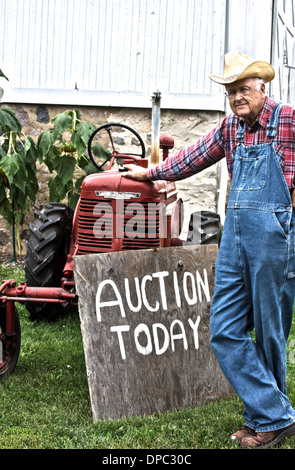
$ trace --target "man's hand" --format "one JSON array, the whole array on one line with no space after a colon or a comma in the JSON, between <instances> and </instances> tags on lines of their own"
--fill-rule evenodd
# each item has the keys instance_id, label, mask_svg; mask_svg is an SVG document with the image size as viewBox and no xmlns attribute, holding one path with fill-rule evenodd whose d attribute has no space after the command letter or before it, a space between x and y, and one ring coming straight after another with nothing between
<instances>
[{"instance_id":1,"label":"man's hand","mask_svg":"<svg viewBox=\"0 0 295 470\"><path fill-rule=\"evenodd\" d=\"M124 168L128 169L130 171L122 173L122 176L133 179L144 181L148 180L147 173L147 169L134 164L130 164L128 165L124 165Z\"/></svg>"}]
</instances>

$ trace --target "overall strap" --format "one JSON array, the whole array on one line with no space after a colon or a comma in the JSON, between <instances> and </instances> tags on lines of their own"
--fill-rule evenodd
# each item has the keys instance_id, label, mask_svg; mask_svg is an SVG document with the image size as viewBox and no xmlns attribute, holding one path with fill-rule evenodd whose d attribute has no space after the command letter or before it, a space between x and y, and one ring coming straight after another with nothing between
<instances>
[{"instance_id":1,"label":"overall strap","mask_svg":"<svg viewBox=\"0 0 295 470\"><path fill-rule=\"evenodd\" d=\"M237 138L240 144L243 144L244 142L244 128L245 124L244 121L240 121L237 132Z\"/></svg>"},{"instance_id":2,"label":"overall strap","mask_svg":"<svg viewBox=\"0 0 295 470\"><path fill-rule=\"evenodd\" d=\"M278 121L278 116L281 106L278 102L273 109L269 124L267 126L267 138L272 141L275 137L276 136L276 132Z\"/></svg>"},{"instance_id":3,"label":"overall strap","mask_svg":"<svg viewBox=\"0 0 295 470\"><path fill-rule=\"evenodd\" d=\"M271 142L275 138L278 121L278 116L281 106L278 102L274 107L272 113L269 124L267 126L267 140ZM237 138L239 142L243 144L244 142L244 137L245 123L244 121L240 121L237 132Z\"/></svg>"}]
</instances>

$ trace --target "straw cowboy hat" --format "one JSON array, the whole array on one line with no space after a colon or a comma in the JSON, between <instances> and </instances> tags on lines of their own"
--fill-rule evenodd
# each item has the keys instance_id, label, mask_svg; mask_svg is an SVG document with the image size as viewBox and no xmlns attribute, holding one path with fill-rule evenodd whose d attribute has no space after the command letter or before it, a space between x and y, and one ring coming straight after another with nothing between
<instances>
[{"instance_id":1,"label":"straw cowboy hat","mask_svg":"<svg viewBox=\"0 0 295 470\"><path fill-rule=\"evenodd\" d=\"M226 85L234 82L240 80L247 78L259 78L263 79L265 83L270 82L274 78L275 74L273 67L269 63L265 61L258 60L254 60L246 56L239 51L231 51L225 55L224 78L216 75L210 75L209 78L215 82L222 85Z\"/></svg>"}]
</instances>

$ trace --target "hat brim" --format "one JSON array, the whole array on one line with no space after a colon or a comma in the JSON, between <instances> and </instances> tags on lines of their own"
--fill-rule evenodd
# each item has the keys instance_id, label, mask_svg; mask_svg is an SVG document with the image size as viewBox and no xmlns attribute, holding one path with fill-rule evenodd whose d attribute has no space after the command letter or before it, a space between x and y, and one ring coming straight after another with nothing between
<instances>
[{"instance_id":1,"label":"hat brim","mask_svg":"<svg viewBox=\"0 0 295 470\"><path fill-rule=\"evenodd\" d=\"M275 77L275 72L272 66L268 62L260 61L254 61L243 70L240 74L232 75L228 77L220 77L216 75L210 75L209 78L213 81L222 85L227 85L246 78L259 78L263 79L265 83L270 82Z\"/></svg>"}]
</instances>

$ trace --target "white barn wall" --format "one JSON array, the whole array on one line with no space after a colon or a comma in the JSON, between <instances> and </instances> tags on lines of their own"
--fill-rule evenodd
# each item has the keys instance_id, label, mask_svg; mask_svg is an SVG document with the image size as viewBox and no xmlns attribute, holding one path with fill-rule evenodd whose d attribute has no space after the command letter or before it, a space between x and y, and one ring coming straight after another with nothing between
<instances>
[{"instance_id":1,"label":"white barn wall","mask_svg":"<svg viewBox=\"0 0 295 470\"><path fill-rule=\"evenodd\" d=\"M0 7L1 28L0 33L1 66L10 79L6 89L6 101L13 102L109 106L123 106L150 107L150 95L158 89L163 93L163 105L167 108L224 110L224 101L218 92L218 88L207 77L213 70L220 68L224 48L226 0L28 0L1 0Z\"/></svg>"},{"instance_id":2,"label":"white barn wall","mask_svg":"<svg viewBox=\"0 0 295 470\"><path fill-rule=\"evenodd\" d=\"M0 67L9 78L9 83L2 79L0 84L5 90L3 100L15 109L26 133L37 139L39 133L52 126L50 121L57 112L71 108L80 108L84 118L99 125L109 121L124 122L134 127L149 145L151 118L151 95L157 88L162 92L161 133L170 133L175 139L176 148L191 144L212 127L227 113L222 87L212 83L208 78L209 73L223 73L224 53L231 49L238 49L251 56L265 59L276 58L277 78L288 76L283 61L284 53L276 51L277 43L284 50L285 25L280 25L280 38L272 34L272 6L278 7L289 21L294 11L294 0L106 0L0 0ZM190 212L199 208L223 211L225 198L220 197L220 187L226 188L226 171L220 176L221 167L218 163L207 171L177 184L185 203L188 218ZM40 107L48 114L48 120L40 121ZM292 50L289 39L288 54ZM279 93L274 89L274 98ZM40 200L46 196L42 193Z\"/></svg>"}]
</instances>

